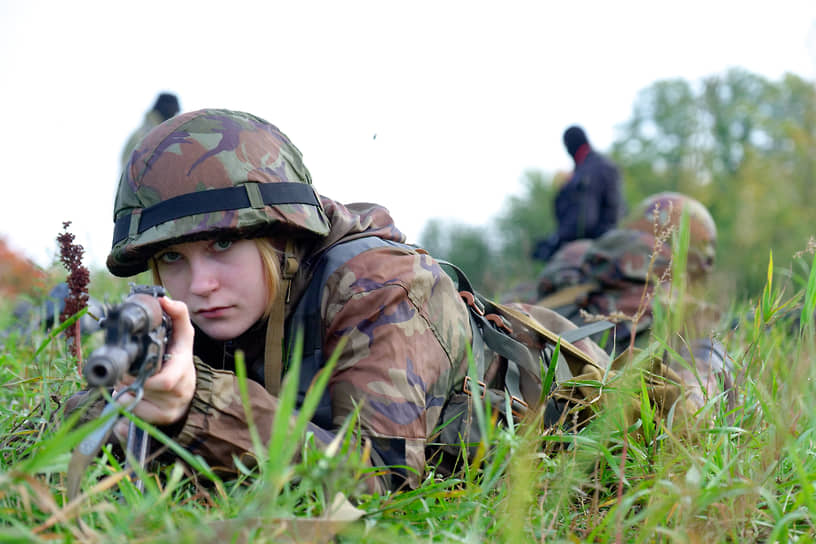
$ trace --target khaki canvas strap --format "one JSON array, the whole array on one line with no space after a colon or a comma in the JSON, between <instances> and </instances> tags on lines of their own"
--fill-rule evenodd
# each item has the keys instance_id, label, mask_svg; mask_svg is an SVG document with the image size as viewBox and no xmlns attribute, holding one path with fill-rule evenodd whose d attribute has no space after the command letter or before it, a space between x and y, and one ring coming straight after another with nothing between
<instances>
[{"instance_id":1,"label":"khaki canvas strap","mask_svg":"<svg viewBox=\"0 0 816 544\"><path fill-rule=\"evenodd\" d=\"M548 308L557 308L574 303L599 287L598 283L588 282L567 287L560 290L539 300L534 304L541 306Z\"/></svg>"},{"instance_id":2,"label":"khaki canvas strap","mask_svg":"<svg viewBox=\"0 0 816 544\"><path fill-rule=\"evenodd\" d=\"M274 305L267 324L264 363L264 375L265 387L270 394L278 395L280 389L283 365L283 348L285 317L285 311L288 301L291 283L298 269L298 263L294 255L294 244L290 239L287 243L281 273L281 280Z\"/></svg>"},{"instance_id":3,"label":"khaki canvas strap","mask_svg":"<svg viewBox=\"0 0 816 544\"><path fill-rule=\"evenodd\" d=\"M489 312L486 306L490 306L490 312L496 312L515 319L542 336L551 344L560 343L560 352L573 357L596 368L602 369L589 355L579 349L563 336L554 333L532 318L508 306L477 296L480 305L483 305L482 312ZM454 279L459 290L474 293L473 288L465 274L456 266L449 262L442 260L436 260L446 268L447 273ZM599 286L595 283L579 284L586 294ZM587 335L582 331L573 337L573 341L577 341ZM519 359L517 363L524 363L524 359ZM534 369L533 374L538 373ZM593 330L590 334L597 332Z\"/></svg>"},{"instance_id":4,"label":"khaki canvas strap","mask_svg":"<svg viewBox=\"0 0 816 544\"><path fill-rule=\"evenodd\" d=\"M559 335L558 335L546 328L540 323L534 319L514 309L502 304L494 303L495 307L499 309L504 314L515 319L534 331L540 334L552 344L560 342L560 352L578 359L584 363L600 369L601 367L587 354Z\"/></svg>"}]
</instances>

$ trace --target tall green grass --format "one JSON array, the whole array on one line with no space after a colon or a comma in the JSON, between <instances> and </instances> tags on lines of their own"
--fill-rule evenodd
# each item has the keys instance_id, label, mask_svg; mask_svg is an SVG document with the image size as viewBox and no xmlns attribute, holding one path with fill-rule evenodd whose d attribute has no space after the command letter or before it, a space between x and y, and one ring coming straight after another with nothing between
<instances>
[{"instance_id":1,"label":"tall green grass","mask_svg":"<svg viewBox=\"0 0 816 544\"><path fill-rule=\"evenodd\" d=\"M710 399L699 415L695 434L677 434L669 421L656 415L641 388L641 420L626 423L614 405L599 413L592 423L577 434L541 436L535 424L498 425L488 408L480 414L486 444L482 454L456 477L442 478L431 469L419 488L382 496L361 494L360 480L371 472L350 440L356 424L353 417L330 449L316 447L305 426L315 395L298 415L294 410L294 381L284 381L277 423L268 445L256 440L257 465L227 479L191 455L183 462L152 466L142 476L146 488L140 493L108 446L83 477L83 495L69 504L64 487L69 452L89 430L63 422L63 403L82 383L62 336L43 333L5 338L0 353L0 542L268 542L336 539L340 542L393 542L399 539L426 542L811 542L816 531L816 448L814 376L813 310L816 305L816 266L804 266L806 272L783 288L775 278L783 275L769 263L768 282L756 299L737 302L717 332L736 364L738 408L730 412L721 397ZM686 335L669 305L657 312L652 348L660 351ZM331 522L327 518L338 492L351 497L364 515L354 522ZM168 440L157 430L139 421L157 440ZM89 354L98 338L86 338L83 351ZM112 300L126 291L118 284L111 287ZM293 429L282 422L295 421Z\"/></svg>"}]
</instances>

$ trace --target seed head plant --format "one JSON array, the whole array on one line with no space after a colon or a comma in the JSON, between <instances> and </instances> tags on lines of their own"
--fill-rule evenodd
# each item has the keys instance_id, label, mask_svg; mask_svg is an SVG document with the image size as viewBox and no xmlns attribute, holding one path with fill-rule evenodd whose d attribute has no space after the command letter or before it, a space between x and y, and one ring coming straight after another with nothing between
<instances>
[{"instance_id":1,"label":"seed head plant","mask_svg":"<svg viewBox=\"0 0 816 544\"><path fill-rule=\"evenodd\" d=\"M67 319L86 308L89 297L88 292L88 286L90 279L89 270L81 263L84 252L83 246L74 243L75 237L69 230L71 222L66 220L63 224L63 232L56 237L60 248L60 260L68 272L67 281L69 292L65 300L64 308L60 316L60 322L64 323ZM72 355L77 358L78 368L81 369L82 363L80 321L76 320L73 326L66 328L65 333L68 338Z\"/></svg>"}]
</instances>

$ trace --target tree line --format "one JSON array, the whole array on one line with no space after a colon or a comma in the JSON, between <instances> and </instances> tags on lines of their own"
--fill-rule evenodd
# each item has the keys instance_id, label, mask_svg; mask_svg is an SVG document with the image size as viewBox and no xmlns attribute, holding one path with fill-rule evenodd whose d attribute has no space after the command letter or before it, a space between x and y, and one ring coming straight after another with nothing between
<instances>
[{"instance_id":1,"label":"tree line","mask_svg":"<svg viewBox=\"0 0 816 544\"><path fill-rule=\"evenodd\" d=\"M806 248L815 230L811 215L816 197L816 87L813 82L788 73L777 82L737 68L693 82L683 79L659 80L638 93L629 119L616 128L616 136L610 149L605 151L621 168L625 199L630 209L648 195L662 191L677 191L696 198L709 208L718 226L717 274L718 291L736 297L750 297L760 292L766 279L769 255L772 250L775 263L789 263L796 253ZM518 283L535 279L542 266L528 257L535 240L554 230L553 201L557 187L555 175L538 170L523 173L520 194L508 197L500 214L481 227L435 219L426 225L419 240L432 254L458 264L483 293L496 296Z\"/></svg>"}]
</instances>

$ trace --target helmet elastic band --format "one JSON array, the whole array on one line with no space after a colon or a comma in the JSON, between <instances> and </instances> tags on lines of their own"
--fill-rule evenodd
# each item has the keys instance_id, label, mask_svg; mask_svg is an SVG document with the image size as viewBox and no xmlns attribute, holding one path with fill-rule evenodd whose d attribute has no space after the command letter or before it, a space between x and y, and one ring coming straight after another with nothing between
<instances>
[{"instance_id":1,"label":"helmet elastic band","mask_svg":"<svg viewBox=\"0 0 816 544\"><path fill-rule=\"evenodd\" d=\"M314 190L310 185L298 182L262 183L252 182L232 187L193 192L168 199L147 208L135 210L116 219L112 246L115 246L124 239L141 233L157 225L180 218L199 214L249 208L262 208L267 205L302 204L320 207L318 198Z\"/></svg>"}]
</instances>

